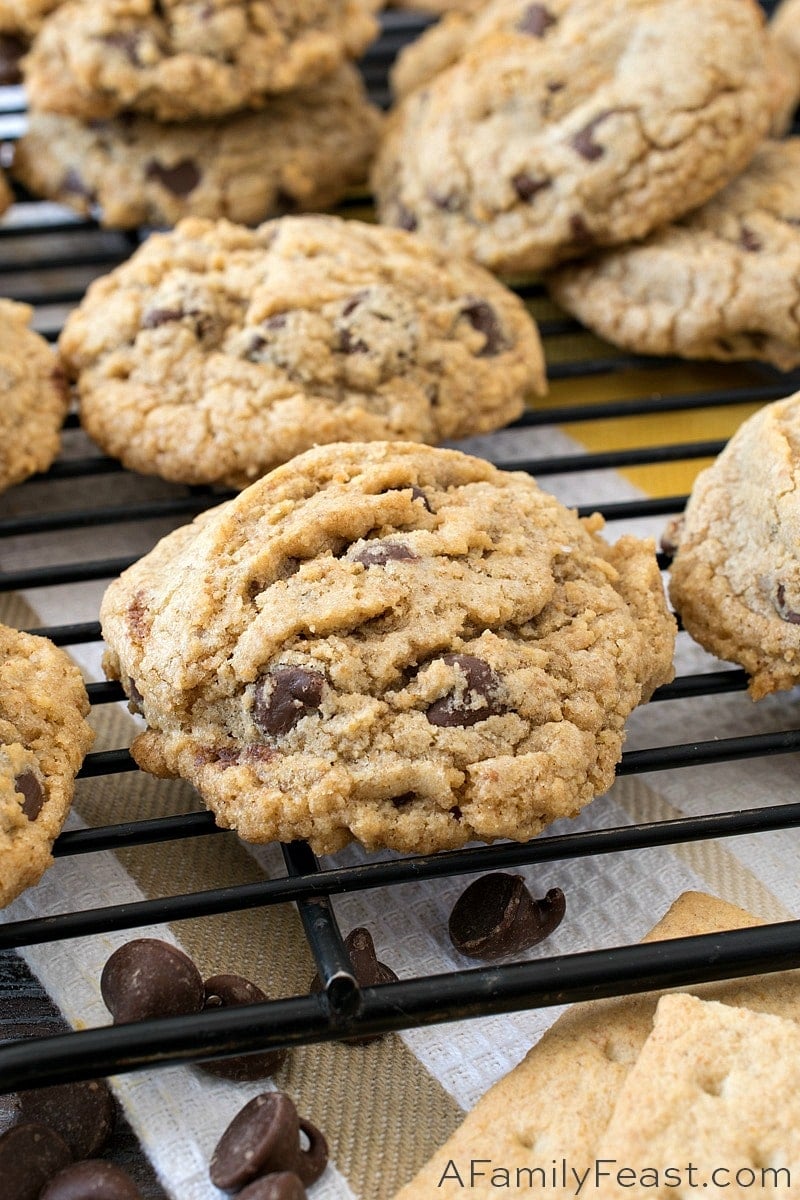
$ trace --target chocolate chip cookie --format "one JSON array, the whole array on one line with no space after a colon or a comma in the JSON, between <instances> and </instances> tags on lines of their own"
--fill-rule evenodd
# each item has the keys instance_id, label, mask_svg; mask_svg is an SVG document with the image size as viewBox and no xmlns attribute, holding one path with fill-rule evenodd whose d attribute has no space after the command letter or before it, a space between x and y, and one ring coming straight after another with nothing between
<instances>
[{"instance_id":1,"label":"chocolate chip cookie","mask_svg":"<svg viewBox=\"0 0 800 1200\"><path fill-rule=\"evenodd\" d=\"M745 172L705 205L676 224L657 231L641 243L607 251L579 265L564 267L549 278L550 290L555 300L605 339L638 352L720 360L758 359L788 371L800 364L800 138L764 142Z\"/></svg>"},{"instance_id":2,"label":"chocolate chip cookie","mask_svg":"<svg viewBox=\"0 0 800 1200\"><path fill-rule=\"evenodd\" d=\"M27 132L15 147L13 173L34 193L65 203L83 213L93 212L106 227L171 226L185 216L224 217L250 225L287 211L316 210L335 204L351 186L364 182L377 145L381 115L369 102L356 69L346 64L318 86L271 99L265 108L213 121L162 124L142 115L125 115L87 123L71 117L36 111L30 113Z\"/></svg>"},{"instance_id":3,"label":"chocolate chip cookie","mask_svg":"<svg viewBox=\"0 0 800 1200\"><path fill-rule=\"evenodd\" d=\"M150 727L133 745L133 754L146 771L191 779L221 823L253 841L308 839L317 851L333 851L354 837L367 846L427 851L493 838L529 839L557 817L570 816L612 784L629 712L672 676L674 623L668 612L652 543L626 535L611 547L600 535L601 517L580 520L523 473L509 473L458 452L405 443L337 444L310 450L163 541L108 589L101 609L109 676L121 682Z\"/></svg>"},{"instance_id":4,"label":"chocolate chip cookie","mask_svg":"<svg viewBox=\"0 0 800 1200\"><path fill-rule=\"evenodd\" d=\"M67 370L77 379L83 425L94 440L133 470L190 483L222 483L239 488L312 445L336 441L405 440L432 442L496 428L519 416L527 394L544 389L543 361L536 327L518 298L475 264L451 258L409 234L330 216L285 217L252 230L229 223L187 219L173 233L153 235L126 264L95 284L66 324L60 344Z\"/></svg>"},{"instance_id":5,"label":"chocolate chip cookie","mask_svg":"<svg viewBox=\"0 0 800 1200\"><path fill-rule=\"evenodd\" d=\"M315 84L349 58L358 56L379 31L374 15L378 0L223 0L200 4L187 0L70 0L47 20L24 64L27 88L33 107L88 118L107 117L125 110L135 110L168 121L224 115L246 107L261 107L268 96Z\"/></svg>"},{"instance_id":6,"label":"chocolate chip cookie","mask_svg":"<svg viewBox=\"0 0 800 1200\"><path fill-rule=\"evenodd\" d=\"M45 18L60 4L62 0L0 0L0 35L17 35L26 40L31 39L40 28ZM0 38L0 43L5 39Z\"/></svg>"},{"instance_id":7,"label":"chocolate chip cookie","mask_svg":"<svg viewBox=\"0 0 800 1200\"><path fill-rule=\"evenodd\" d=\"M37 883L51 862L51 847L69 811L73 793L74 778L95 736L84 719L89 710L89 700L79 671L62 651L45 638L31 636L0 625L0 907L5 906L24 889Z\"/></svg>"},{"instance_id":8,"label":"chocolate chip cookie","mask_svg":"<svg viewBox=\"0 0 800 1200\"><path fill-rule=\"evenodd\" d=\"M68 407L68 391L63 373L51 348L43 338L28 328L33 309L28 306L8 300L0 300L0 491L50 466L60 447L60 432Z\"/></svg>"},{"instance_id":9,"label":"chocolate chip cookie","mask_svg":"<svg viewBox=\"0 0 800 1200\"><path fill-rule=\"evenodd\" d=\"M752 0L554 0L535 7L536 21L530 28L496 31L472 44L454 63L407 96L392 115L373 177L382 221L417 231L437 244L468 255L500 272L537 270L585 253L591 246L616 244L642 236L704 202L747 165L772 120L771 63L761 10Z\"/></svg>"},{"instance_id":10,"label":"chocolate chip cookie","mask_svg":"<svg viewBox=\"0 0 800 1200\"><path fill-rule=\"evenodd\" d=\"M800 511L798 504L800 477L800 393L768 405L744 422L713 465L697 477L683 520L672 531L678 549L671 567L670 594L687 630L701 645L718 656L741 664L750 676L749 691L755 701L776 690L791 688L800 680Z\"/></svg>"}]
</instances>

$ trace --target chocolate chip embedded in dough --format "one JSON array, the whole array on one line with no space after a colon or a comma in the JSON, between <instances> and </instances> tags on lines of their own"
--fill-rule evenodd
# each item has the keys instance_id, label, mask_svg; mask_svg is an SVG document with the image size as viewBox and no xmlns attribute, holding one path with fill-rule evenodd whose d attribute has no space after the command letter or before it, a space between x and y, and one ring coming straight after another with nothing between
<instances>
[{"instance_id":1,"label":"chocolate chip embedded in dough","mask_svg":"<svg viewBox=\"0 0 800 1200\"><path fill-rule=\"evenodd\" d=\"M607 109L600 113L590 121L571 138L571 146L587 161L596 161L605 154L605 147L594 140L594 131L610 116L620 110L614 109Z\"/></svg>"},{"instance_id":2,"label":"chocolate chip embedded in dough","mask_svg":"<svg viewBox=\"0 0 800 1200\"><path fill-rule=\"evenodd\" d=\"M255 697L253 709L253 719L257 728L267 736L280 737L290 732L301 719L319 709L322 697L325 678L320 672L302 667L284 666L275 668L258 680L255 686Z\"/></svg>"},{"instance_id":3,"label":"chocolate chip embedded in dough","mask_svg":"<svg viewBox=\"0 0 800 1200\"><path fill-rule=\"evenodd\" d=\"M45 797L44 789L35 774L31 771L26 771L15 777L15 791L24 797L21 807L23 813L30 821L34 821L38 816L43 806Z\"/></svg>"},{"instance_id":4,"label":"chocolate chip embedded in dough","mask_svg":"<svg viewBox=\"0 0 800 1200\"><path fill-rule=\"evenodd\" d=\"M468 320L473 329L482 334L485 339L484 345L477 357L493 357L507 349L508 345L497 315L493 307L485 301L480 299L472 299L461 308L461 315Z\"/></svg>"},{"instance_id":5,"label":"chocolate chip embedded in dough","mask_svg":"<svg viewBox=\"0 0 800 1200\"><path fill-rule=\"evenodd\" d=\"M457 685L447 694L434 702L427 710L426 715L429 722L435 726L447 728L469 727L494 715L501 715L506 709L499 699L500 679L488 663L474 656L451 654L443 657L442 661L448 665L456 667L464 680L464 686Z\"/></svg>"},{"instance_id":6,"label":"chocolate chip embedded in dough","mask_svg":"<svg viewBox=\"0 0 800 1200\"><path fill-rule=\"evenodd\" d=\"M60 188L60 192L64 194L78 196L91 202L96 199L96 193L88 187L79 173L74 167L70 167L66 172L61 181Z\"/></svg>"},{"instance_id":7,"label":"chocolate chip embedded in dough","mask_svg":"<svg viewBox=\"0 0 800 1200\"><path fill-rule=\"evenodd\" d=\"M527 203L539 192L547 188L551 185L551 180L547 179L536 179L526 172L519 172L512 177L511 181L513 188L520 200Z\"/></svg>"},{"instance_id":8,"label":"chocolate chip embedded in dough","mask_svg":"<svg viewBox=\"0 0 800 1200\"><path fill-rule=\"evenodd\" d=\"M416 216L402 204L398 203L395 209L396 224L400 228L409 232L414 232L418 227L418 221Z\"/></svg>"},{"instance_id":9,"label":"chocolate chip embedded in dough","mask_svg":"<svg viewBox=\"0 0 800 1200\"><path fill-rule=\"evenodd\" d=\"M741 228L739 242L742 248L749 252L759 252L762 248L762 242L754 232L747 225L742 225Z\"/></svg>"},{"instance_id":10,"label":"chocolate chip embedded in dough","mask_svg":"<svg viewBox=\"0 0 800 1200\"><path fill-rule=\"evenodd\" d=\"M449 919L449 934L454 947L465 956L489 961L530 948L551 934L560 923L565 913L565 900L563 892L556 888L550 890L543 899L535 901L521 876L498 872L486 875L474 881L462 894L454 906Z\"/></svg>"},{"instance_id":11,"label":"chocolate chip embedded in dough","mask_svg":"<svg viewBox=\"0 0 800 1200\"><path fill-rule=\"evenodd\" d=\"M548 10L546 6L538 3L533 3L526 8L516 25L517 31L536 37L541 38L549 27L557 23L557 18Z\"/></svg>"},{"instance_id":12,"label":"chocolate chip embedded in dough","mask_svg":"<svg viewBox=\"0 0 800 1200\"><path fill-rule=\"evenodd\" d=\"M141 42L140 36L135 31L122 31L103 35L98 39L109 47L120 50L131 64L136 66L140 65L138 52Z\"/></svg>"},{"instance_id":13,"label":"chocolate chip embedded in dough","mask_svg":"<svg viewBox=\"0 0 800 1200\"><path fill-rule=\"evenodd\" d=\"M202 1009L204 994L202 978L191 959L176 946L158 939L143 938L130 941L112 954L106 963L101 976L101 995L116 1025L157 1017L197 1013Z\"/></svg>"},{"instance_id":14,"label":"chocolate chip embedded in dough","mask_svg":"<svg viewBox=\"0 0 800 1200\"><path fill-rule=\"evenodd\" d=\"M361 338L354 336L351 330L345 328L340 331L338 347L341 352L348 355L366 353L369 351L369 346Z\"/></svg>"},{"instance_id":15,"label":"chocolate chip embedded in dough","mask_svg":"<svg viewBox=\"0 0 800 1200\"><path fill-rule=\"evenodd\" d=\"M352 560L366 566L385 565L390 561L418 561L418 557L408 546L401 542L397 542L386 539L376 539L363 546L352 555Z\"/></svg>"},{"instance_id":16,"label":"chocolate chip embedded in dough","mask_svg":"<svg viewBox=\"0 0 800 1200\"><path fill-rule=\"evenodd\" d=\"M201 171L193 160L185 159L171 167L167 167L155 160L151 160L147 165L145 175L147 179L158 182L167 190L179 198L187 198L197 186L201 179Z\"/></svg>"},{"instance_id":17,"label":"chocolate chip embedded in dough","mask_svg":"<svg viewBox=\"0 0 800 1200\"><path fill-rule=\"evenodd\" d=\"M141 328L146 329L155 329L165 324L182 320L187 314L184 309L176 308L160 308L156 307L146 311L141 320Z\"/></svg>"},{"instance_id":18,"label":"chocolate chip embedded in dough","mask_svg":"<svg viewBox=\"0 0 800 1200\"><path fill-rule=\"evenodd\" d=\"M800 612L794 610L788 607L786 600L785 584L778 583L774 603L776 610L781 618L788 623L800 625Z\"/></svg>"}]
</instances>

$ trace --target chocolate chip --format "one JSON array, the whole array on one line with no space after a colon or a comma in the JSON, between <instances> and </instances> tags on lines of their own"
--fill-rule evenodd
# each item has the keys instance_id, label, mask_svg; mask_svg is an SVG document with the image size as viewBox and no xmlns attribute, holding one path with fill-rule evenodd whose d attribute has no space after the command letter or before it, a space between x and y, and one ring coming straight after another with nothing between
<instances>
[{"instance_id":1,"label":"chocolate chip","mask_svg":"<svg viewBox=\"0 0 800 1200\"><path fill-rule=\"evenodd\" d=\"M557 22L556 17L542 4L535 3L529 5L524 11L516 26L517 31L537 37L542 37L546 30Z\"/></svg>"},{"instance_id":2,"label":"chocolate chip","mask_svg":"<svg viewBox=\"0 0 800 1200\"><path fill-rule=\"evenodd\" d=\"M154 308L146 311L141 321L141 327L144 329L154 329L168 323L182 320L186 314L183 309Z\"/></svg>"},{"instance_id":3,"label":"chocolate chip","mask_svg":"<svg viewBox=\"0 0 800 1200\"><path fill-rule=\"evenodd\" d=\"M273 207L276 215L285 215L295 213L299 210L299 202L297 197L283 188L278 188L274 197Z\"/></svg>"},{"instance_id":4,"label":"chocolate chip","mask_svg":"<svg viewBox=\"0 0 800 1200\"><path fill-rule=\"evenodd\" d=\"M617 109L607 109L597 115L572 137L571 142L572 147L587 161L596 161L604 155L605 147L594 141L593 135L595 130L611 115L620 110Z\"/></svg>"},{"instance_id":5,"label":"chocolate chip","mask_svg":"<svg viewBox=\"0 0 800 1200\"><path fill-rule=\"evenodd\" d=\"M26 50L24 43L17 37L5 34L0 34L0 85L14 85L20 83L22 79L19 63Z\"/></svg>"},{"instance_id":6,"label":"chocolate chip","mask_svg":"<svg viewBox=\"0 0 800 1200\"><path fill-rule=\"evenodd\" d=\"M347 317L364 301L368 294L366 289L362 289L349 298L345 303L342 309L342 316Z\"/></svg>"},{"instance_id":7,"label":"chocolate chip","mask_svg":"<svg viewBox=\"0 0 800 1200\"><path fill-rule=\"evenodd\" d=\"M377 539L364 545L352 555L352 560L367 566L381 566L386 564L390 561L418 561L418 556L404 543L391 541L387 539Z\"/></svg>"},{"instance_id":8,"label":"chocolate chip","mask_svg":"<svg viewBox=\"0 0 800 1200\"><path fill-rule=\"evenodd\" d=\"M25 798L21 806L23 813L30 821L34 821L38 816L43 806L45 797L42 786L34 773L30 771L26 771L15 777L15 790Z\"/></svg>"},{"instance_id":9,"label":"chocolate chip","mask_svg":"<svg viewBox=\"0 0 800 1200\"><path fill-rule=\"evenodd\" d=\"M421 501L428 512L433 512L426 493L420 488L415 485L411 487L413 501Z\"/></svg>"},{"instance_id":10,"label":"chocolate chip","mask_svg":"<svg viewBox=\"0 0 800 1200\"><path fill-rule=\"evenodd\" d=\"M321 1131L310 1120L300 1117L299 1122L300 1133L306 1138L308 1145L304 1150L301 1146L298 1162L294 1169L303 1184L310 1186L322 1175L327 1165L329 1154L327 1142Z\"/></svg>"},{"instance_id":11,"label":"chocolate chip","mask_svg":"<svg viewBox=\"0 0 800 1200\"><path fill-rule=\"evenodd\" d=\"M415 232L418 226L418 221L415 215L402 204L398 202L395 211L395 222L399 228L411 232Z\"/></svg>"},{"instance_id":12,"label":"chocolate chip","mask_svg":"<svg viewBox=\"0 0 800 1200\"><path fill-rule=\"evenodd\" d=\"M559 888L550 889L542 900L534 900L521 877L504 873L492 873L475 880L463 893L454 906L449 919L449 934L454 947L465 956L489 961L527 949L549 936L562 921L565 911L565 896Z\"/></svg>"},{"instance_id":13,"label":"chocolate chip","mask_svg":"<svg viewBox=\"0 0 800 1200\"><path fill-rule=\"evenodd\" d=\"M272 1050L267 1052L239 1056L196 1064L199 1068L218 1076L244 1082L270 1077L281 1067L287 1056L286 1050ZM204 984L205 997L203 1011L260 1003L267 1000L267 996L259 987L243 977L232 974L219 974L206 980Z\"/></svg>"},{"instance_id":14,"label":"chocolate chip","mask_svg":"<svg viewBox=\"0 0 800 1200\"><path fill-rule=\"evenodd\" d=\"M132 677L128 676L126 690L129 700L129 709L143 716L144 710L143 706L144 698Z\"/></svg>"},{"instance_id":15,"label":"chocolate chip","mask_svg":"<svg viewBox=\"0 0 800 1200\"><path fill-rule=\"evenodd\" d=\"M739 242L742 248L750 252L759 252L762 248L762 242L754 232L747 225L742 225L741 229Z\"/></svg>"},{"instance_id":16,"label":"chocolate chip","mask_svg":"<svg viewBox=\"0 0 800 1200\"><path fill-rule=\"evenodd\" d=\"M201 177L201 173L196 163L189 159L185 159L171 167L165 167L156 160L151 160L147 165L145 173L146 178L157 182L174 195L181 198L187 197L199 184Z\"/></svg>"},{"instance_id":17,"label":"chocolate chip","mask_svg":"<svg viewBox=\"0 0 800 1200\"><path fill-rule=\"evenodd\" d=\"M59 1134L42 1124L28 1122L15 1126L0 1137L0 1177L3 1200L37 1200L48 1181L73 1160L68 1146Z\"/></svg>"},{"instance_id":18,"label":"chocolate chip","mask_svg":"<svg viewBox=\"0 0 800 1200\"><path fill-rule=\"evenodd\" d=\"M465 680L466 687L456 686L451 692L434 702L427 710L427 719L431 724L441 727L469 727L492 716L502 714L506 709L497 697L500 687L499 677L485 661L471 655L449 654L440 660L448 665L456 667Z\"/></svg>"},{"instance_id":19,"label":"chocolate chip","mask_svg":"<svg viewBox=\"0 0 800 1200\"><path fill-rule=\"evenodd\" d=\"M281 1092L259 1094L241 1109L228 1126L217 1144L212 1156L209 1171L212 1184L225 1191L237 1191L258 1177L273 1172L296 1171L300 1154L300 1124L296 1107L289 1096Z\"/></svg>"},{"instance_id":20,"label":"chocolate chip","mask_svg":"<svg viewBox=\"0 0 800 1200\"><path fill-rule=\"evenodd\" d=\"M549 187L552 181L548 180L538 180L534 178L526 172L519 172L512 177L511 182L514 189L520 200L527 203L540 191Z\"/></svg>"},{"instance_id":21,"label":"chocolate chip","mask_svg":"<svg viewBox=\"0 0 800 1200\"><path fill-rule=\"evenodd\" d=\"M277 667L264 676L260 677L256 684L253 711L253 720L258 729L267 736L280 737L290 732L301 719L319 709L322 697L325 678L320 672L307 668L287 666Z\"/></svg>"},{"instance_id":22,"label":"chocolate chip","mask_svg":"<svg viewBox=\"0 0 800 1200\"><path fill-rule=\"evenodd\" d=\"M564 89L566 85L564 81L548 81L547 85L547 90L551 93L556 93Z\"/></svg>"},{"instance_id":23,"label":"chocolate chip","mask_svg":"<svg viewBox=\"0 0 800 1200\"><path fill-rule=\"evenodd\" d=\"M103 1080L62 1084L20 1092L18 1100L20 1119L26 1122L34 1121L47 1126L59 1134L68 1145L73 1158L77 1160L93 1158L100 1153L110 1138L116 1123L116 1105L111 1091Z\"/></svg>"},{"instance_id":24,"label":"chocolate chip","mask_svg":"<svg viewBox=\"0 0 800 1200\"><path fill-rule=\"evenodd\" d=\"M117 1025L154 1017L196 1013L202 1009L204 998L203 981L192 960L177 947L158 939L142 938L127 943L112 954L106 963L101 976L101 994Z\"/></svg>"},{"instance_id":25,"label":"chocolate chip","mask_svg":"<svg viewBox=\"0 0 800 1200\"><path fill-rule=\"evenodd\" d=\"M660 543L660 547L663 553L670 556L674 556L679 546L685 522L685 518L682 514L671 519L665 528L661 536Z\"/></svg>"},{"instance_id":26,"label":"chocolate chip","mask_svg":"<svg viewBox=\"0 0 800 1200\"><path fill-rule=\"evenodd\" d=\"M138 52L140 41L139 35L133 31L123 31L102 35L99 40L112 48L117 49L134 65L140 66Z\"/></svg>"},{"instance_id":27,"label":"chocolate chip","mask_svg":"<svg viewBox=\"0 0 800 1200\"><path fill-rule=\"evenodd\" d=\"M366 987L399 981L396 973L384 963L377 959L374 943L370 931L363 927L357 927L348 934L344 943L351 961L353 972L360 987ZM363 1045L380 1040L383 1035L368 1035L361 1037L354 1037L346 1039L349 1043ZM315 974L310 985L310 991L315 992L323 990L319 974Z\"/></svg>"},{"instance_id":28,"label":"chocolate chip","mask_svg":"<svg viewBox=\"0 0 800 1200\"><path fill-rule=\"evenodd\" d=\"M70 167L61 180L60 190L63 194L79 196L91 202L96 199L96 194L92 189L88 188L84 181L78 172L74 167Z\"/></svg>"},{"instance_id":29,"label":"chocolate chip","mask_svg":"<svg viewBox=\"0 0 800 1200\"><path fill-rule=\"evenodd\" d=\"M776 610L781 618L785 621L792 624L800 624L800 612L791 609L786 605L785 584L779 583L777 587L776 595L774 603Z\"/></svg>"},{"instance_id":30,"label":"chocolate chip","mask_svg":"<svg viewBox=\"0 0 800 1200\"><path fill-rule=\"evenodd\" d=\"M59 1172L41 1194L40 1200L142 1200L141 1192L128 1174L116 1165L105 1160L94 1159L76 1163Z\"/></svg>"},{"instance_id":31,"label":"chocolate chip","mask_svg":"<svg viewBox=\"0 0 800 1200\"><path fill-rule=\"evenodd\" d=\"M236 1195L238 1200L307 1200L307 1193L299 1177L294 1172L281 1172L268 1175L256 1180Z\"/></svg>"},{"instance_id":32,"label":"chocolate chip","mask_svg":"<svg viewBox=\"0 0 800 1200\"><path fill-rule=\"evenodd\" d=\"M278 313L262 321L262 328L271 331L279 330L286 327L288 319L288 314L284 313Z\"/></svg>"},{"instance_id":33,"label":"chocolate chip","mask_svg":"<svg viewBox=\"0 0 800 1200\"><path fill-rule=\"evenodd\" d=\"M589 248L595 244L594 236L585 221L581 214L575 213L570 216L570 229L573 242L578 246L585 248Z\"/></svg>"},{"instance_id":34,"label":"chocolate chip","mask_svg":"<svg viewBox=\"0 0 800 1200\"><path fill-rule=\"evenodd\" d=\"M461 310L461 315L468 320L473 329L482 334L485 339L484 345L477 357L490 357L495 356L505 350L508 345L495 310L486 301L475 299L468 302Z\"/></svg>"},{"instance_id":35,"label":"chocolate chip","mask_svg":"<svg viewBox=\"0 0 800 1200\"><path fill-rule=\"evenodd\" d=\"M457 212L463 207L463 197L454 192L443 193L430 189L427 194L432 203L440 210L448 212Z\"/></svg>"},{"instance_id":36,"label":"chocolate chip","mask_svg":"<svg viewBox=\"0 0 800 1200\"><path fill-rule=\"evenodd\" d=\"M416 800L416 793L412 792L407 792L391 798L391 802L396 809L400 810Z\"/></svg>"},{"instance_id":37,"label":"chocolate chip","mask_svg":"<svg viewBox=\"0 0 800 1200\"><path fill-rule=\"evenodd\" d=\"M338 347L340 351L348 355L353 354L367 353L369 349L368 345L360 338L354 336L351 330L345 328L340 331Z\"/></svg>"}]
</instances>

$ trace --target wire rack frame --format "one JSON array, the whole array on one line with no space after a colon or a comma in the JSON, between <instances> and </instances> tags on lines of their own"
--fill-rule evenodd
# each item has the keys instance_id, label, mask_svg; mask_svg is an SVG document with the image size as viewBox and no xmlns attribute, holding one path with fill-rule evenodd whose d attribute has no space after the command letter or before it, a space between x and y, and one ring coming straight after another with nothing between
<instances>
[{"instance_id":1,"label":"wire rack frame","mask_svg":"<svg viewBox=\"0 0 800 1200\"><path fill-rule=\"evenodd\" d=\"M304 842L282 846L286 874L276 879L0 924L0 951L114 930L140 930L156 924L294 902L324 986L321 992L247 1007L25 1040L0 1046L0 1092L188 1061L379 1032L800 966L800 921L647 945L634 945L452 972L373 987L358 986L330 901L333 896L403 883L799 827L800 802L539 838L527 844L505 844L324 869ZM58 336L64 312L82 298L85 273L103 274L125 259L140 242L141 234L110 234L91 222L18 193L19 204L0 227L0 293L34 304L37 328L52 340ZM521 428L770 402L800 385L800 379L755 366L737 386L671 394L653 390L637 398L566 404L526 412L515 425ZM188 519L230 494L217 489L188 487L169 497L62 511L56 504L45 511L0 516L0 549L6 539L168 517ZM621 757L619 776L800 751L800 728L629 751ZM65 832L53 848L57 858L162 842L223 834L205 811ZM723 441L698 441L541 458L508 464L540 477L705 458L721 451ZM0 572L0 592L114 578L132 558L104 558ZM387 102L386 72L398 49L426 24L412 14L385 13L382 36L361 68L374 98ZM608 352L550 363L549 380L579 380L635 370L657 374L672 361ZM680 677L656 693L654 703L743 691L747 682L742 670L727 669ZM615 521L679 513L685 495L581 507ZM121 464L99 454L57 461L36 485L121 473ZM0 137L12 142L24 126L24 102L20 89L0 88ZM137 770L127 748L89 754L80 775L95 777ZM65 648L100 641L98 622L34 629ZM550 345L581 330L570 317L552 316L540 321L541 333ZM116 683L94 683L88 689L93 706L124 699ZM535 303L545 295L539 283L518 286L522 298Z\"/></svg>"}]
</instances>

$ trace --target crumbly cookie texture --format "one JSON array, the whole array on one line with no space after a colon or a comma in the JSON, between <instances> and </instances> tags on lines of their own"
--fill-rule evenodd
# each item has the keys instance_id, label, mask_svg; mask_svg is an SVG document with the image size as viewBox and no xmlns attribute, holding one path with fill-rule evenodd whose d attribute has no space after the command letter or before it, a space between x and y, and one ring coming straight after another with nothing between
<instances>
[{"instance_id":1,"label":"crumbly cookie texture","mask_svg":"<svg viewBox=\"0 0 800 1200\"><path fill-rule=\"evenodd\" d=\"M237 497L169 536L107 590L100 615L109 650L105 667L143 711L149 727L132 748L139 765L158 775L181 775L194 783L221 823L251 841L307 839L320 853L335 850L354 837L368 846L427 852L477 839L529 839L556 818L570 816L612 784L629 712L672 676L674 622L668 612L652 543L625 536L612 547L599 536L600 516L583 522L522 473L508 473L461 453L410 444L369 443L316 448L286 464Z\"/></svg>"},{"instance_id":2,"label":"crumbly cookie texture","mask_svg":"<svg viewBox=\"0 0 800 1200\"><path fill-rule=\"evenodd\" d=\"M378 33L377 0L215 0L203 5L185 0L70 0L47 20L24 64L27 91L34 107L87 118L106 117L125 110L137 110L167 121L222 115L247 107L261 107L267 96L314 84L337 68L343 60L358 56Z\"/></svg>"},{"instance_id":3,"label":"crumbly cookie texture","mask_svg":"<svg viewBox=\"0 0 800 1200\"><path fill-rule=\"evenodd\" d=\"M742 425L713 465L697 477L682 523L673 531L678 549L671 566L670 594L687 630L701 645L718 656L741 664L750 676L749 692L755 701L776 690L790 688L800 680L800 462L800 393L766 406Z\"/></svg>"},{"instance_id":4,"label":"crumbly cookie texture","mask_svg":"<svg viewBox=\"0 0 800 1200\"><path fill-rule=\"evenodd\" d=\"M239 488L314 444L337 441L410 440L432 442L496 428L519 416L527 394L544 391L544 369L537 329L518 298L475 264L448 256L409 234L331 216L286 217L251 230L226 222L186 220L171 234L153 235L126 264L91 287L84 302L68 319L60 344L66 367L77 378L83 425L95 441L134 470L192 483L225 483Z\"/></svg>"},{"instance_id":5,"label":"crumbly cookie texture","mask_svg":"<svg viewBox=\"0 0 800 1200\"><path fill-rule=\"evenodd\" d=\"M60 430L67 412L69 400L65 379L54 352L43 338L28 328L33 311L29 306L8 300L0 300L0 491L50 466L60 447Z\"/></svg>"},{"instance_id":6,"label":"crumbly cookie texture","mask_svg":"<svg viewBox=\"0 0 800 1200\"><path fill-rule=\"evenodd\" d=\"M761 10L752 0L551 0L532 29L492 32L400 103L388 124L373 179L383 222L419 231L425 237L502 272L539 270L600 246L636 239L704 202L745 167L772 120L771 63Z\"/></svg>"},{"instance_id":7,"label":"crumbly cookie texture","mask_svg":"<svg viewBox=\"0 0 800 1200\"><path fill-rule=\"evenodd\" d=\"M763 143L746 171L706 204L676 224L653 233L641 243L606 251L582 264L564 267L549 278L550 290L556 301L608 341L640 352L722 360L759 359L788 371L800 364L800 137Z\"/></svg>"},{"instance_id":8,"label":"crumbly cookie texture","mask_svg":"<svg viewBox=\"0 0 800 1200\"><path fill-rule=\"evenodd\" d=\"M254 224L287 211L316 210L335 204L351 186L364 182L378 142L382 115L369 102L359 75L351 65L346 65L315 87L271 99L262 111L237 114L220 120L162 124L142 115L128 115L87 123L72 117L35 111L30 114L26 135L15 146L13 172L32 192L70 205L83 213L92 211L107 227L169 226L190 215Z\"/></svg>"},{"instance_id":9,"label":"crumbly cookie texture","mask_svg":"<svg viewBox=\"0 0 800 1200\"><path fill-rule=\"evenodd\" d=\"M0 34L19 35L27 39L31 39L40 28L45 18L60 4L62 0L0 0Z\"/></svg>"},{"instance_id":10,"label":"crumbly cookie texture","mask_svg":"<svg viewBox=\"0 0 800 1200\"><path fill-rule=\"evenodd\" d=\"M75 776L95 736L85 720L90 706L80 672L60 649L44 638L31 636L0 625L0 908L6 905L26 888L37 883L51 862L51 846L61 829L71 804Z\"/></svg>"}]
</instances>

